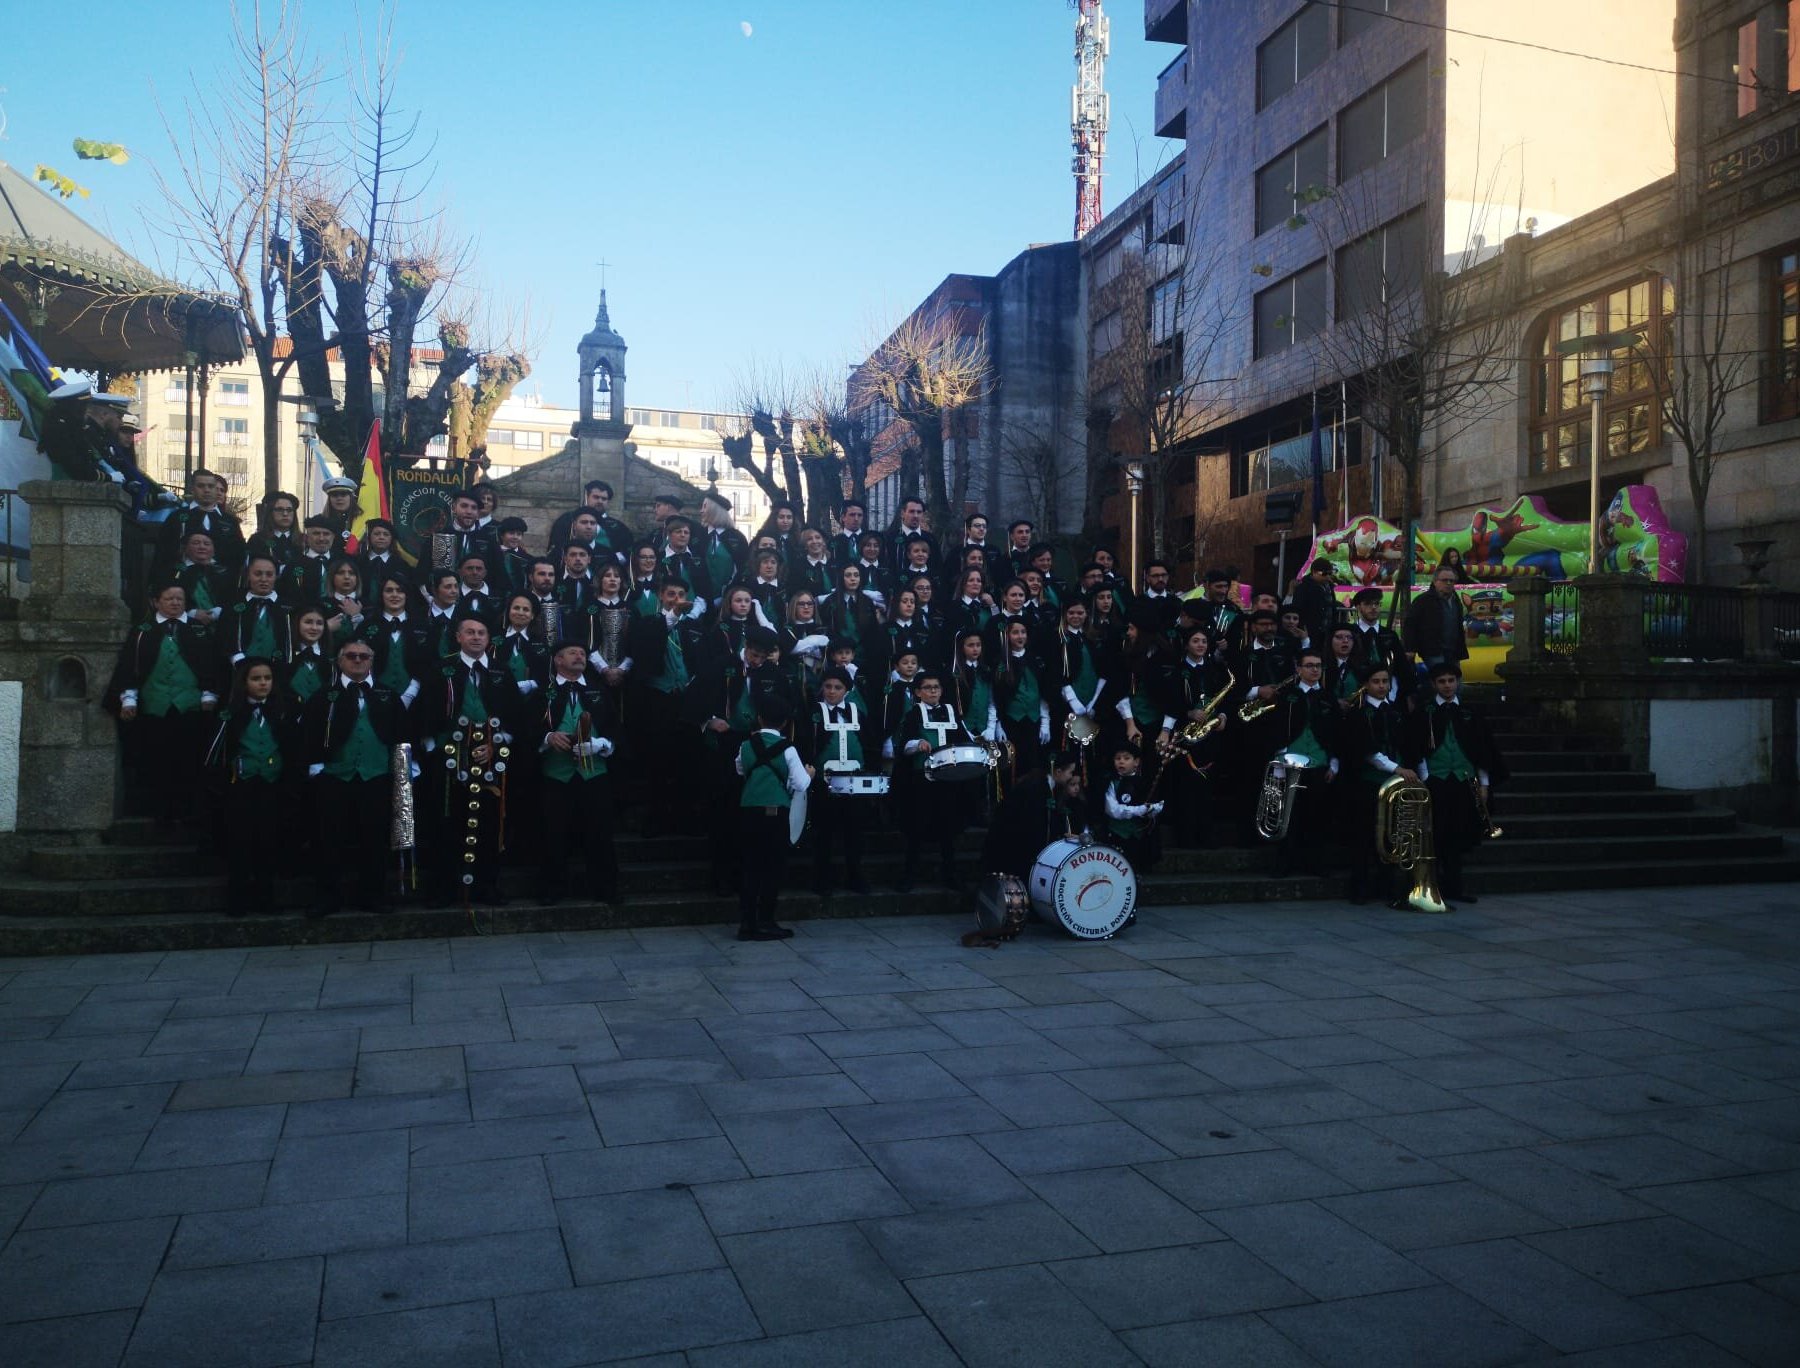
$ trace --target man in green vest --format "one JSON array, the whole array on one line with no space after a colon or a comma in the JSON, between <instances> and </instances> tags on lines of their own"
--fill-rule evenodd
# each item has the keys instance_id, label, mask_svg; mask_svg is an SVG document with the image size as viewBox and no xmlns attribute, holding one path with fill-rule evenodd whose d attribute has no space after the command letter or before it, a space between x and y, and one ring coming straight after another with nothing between
<instances>
[{"instance_id":1,"label":"man in green vest","mask_svg":"<svg viewBox=\"0 0 1800 1368\"><path fill-rule=\"evenodd\" d=\"M208 633L188 620L186 595L180 584L166 583L153 592L151 616L127 633L106 697L106 706L117 709L130 809L152 814L159 826L199 820L198 786L208 718L218 703L216 654Z\"/></svg>"},{"instance_id":2,"label":"man in green vest","mask_svg":"<svg viewBox=\"0 0 1800 1368\"><path fill-rule=\"evenodd\" d=\"M1485 835L1491 786L1508 778L1507 766L1483 717L1461 698L1461 673L1456 661L1442 661L1430 671L1431 695L1409 719L1407 738L1410 753L1421 758L1417 768L1431 795L1435 855L1444 898L1471 903L1476 901L1464 882L1463 861L1466 854Z\"/></svg>"},{"instance_id":3,"label":"man in green vest","mask_svg":"<svg viewBox=\"0 0 1800 1368\"><path fill-rule=\"evenodd\" d=\"M324 917L348 904L366 912L386 912L389 907L385 889L393 810L392 751L402 738L403 709L396 692L371 680L375 653L369 641L354 638L339 645L334 678L307 701L302 717L302 745L319 833L319 899L308 917Z\"/></svg>"},{"instance_id":4,"label":"man in green vest","mask_svg":"<svg viewBox=\"0 0 1800 1368\"><path fill-rule=\"evenodd\" d=\"M775 923L775 912L789 844L789 810L794 795L806 792L814 773L781 734L791 715L787 702L773 693L757 700L757 727L739 748L735 768L744 781L740 797L740 829L743 863L740 896L740 942L788 939L794 932Z\"/></svg>"},{"instance_id":5,"label":"man in green vest","mask_svg":"<svg viewBox=\"0 0 1800 1368\"><path fill-rule=\"evenodd\" d=\"M538 902L548 906L561 898L571 847L580 849L585 867L585 893L609 904L617 900L617 875L611 823L612 785L608 762L614 751L609 690L586 683L587 648L583 642L564 639L556 644L553 660L554 674L544 695L544 709L540 721L542 844L538 883Z\"/></svg>"}]
</instances>

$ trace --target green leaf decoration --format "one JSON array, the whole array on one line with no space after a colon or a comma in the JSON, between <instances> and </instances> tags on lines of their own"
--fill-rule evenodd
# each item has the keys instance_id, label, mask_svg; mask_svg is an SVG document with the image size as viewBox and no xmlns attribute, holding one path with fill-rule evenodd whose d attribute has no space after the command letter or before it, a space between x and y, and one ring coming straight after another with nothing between
<instances>
[{"instance_id":1,"label":"green leaf decoration","mask_svg":"<svg viewBox=\"0 0 1800 1368\"><path fill-rule=\"evenodd\" d=\"M129 153L122 144L104 142L76 137L73 141L73 148L79 159L106 161L116 165L125 164L129 159Z\"/></svg>"},{"instance_id":2,"label":"green leaf decoration","mask_svg":"<svg viewBox=\"0 0 1800 1368\"><path fill-rule=\"evenodd\" d=\"M77 195L88 199L90 191L55 169L44 164L35 164L35 177L38 181L48 183L59 196L66 200Z\"/></svg>"}]
</instances>

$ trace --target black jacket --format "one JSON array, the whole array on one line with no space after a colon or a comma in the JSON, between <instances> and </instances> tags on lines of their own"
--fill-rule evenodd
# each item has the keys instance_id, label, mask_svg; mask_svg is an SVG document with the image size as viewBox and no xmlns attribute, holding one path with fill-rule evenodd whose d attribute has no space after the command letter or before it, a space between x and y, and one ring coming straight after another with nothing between
<instances>
[{"instance_id":1,"label":"black jacket","mask_svg":"<svg viewBox=\"0 0 1800 1368\"><path fill-rule=\"evenodd\" d=\"M1084 805L1051 794L1047 771L1035 770L1019 776L993 816L982 848L983 872L1008 874L1023 879L1028 878L1039 853L1054 839L1085 829L1088 823Z\"/></svg>"},{"instance_id":2,"label":"black jacket","mask_svg":"<svg viewBox=\"0 0 1800 1368\"><path fill-rule=\"evenodd\" d=\"M354 702L334 677L328 685L313 696L304 706L301 718L301 758L306 765L328 763L348 739L357 715ZM378 741L388 749L406 739L404 711L395 692L370 680L366 704L367 717Z\"/></svg>"},{"instance_id":3,"label":"black jacket","mask_svg":"<svg viewBox=\"0 0 1800 1368\"><path fill-rule=\"evenodd\" d=\"M1407 650L1421 662L1460 661L1468 657L1463 621L1463 606L1459 595L1452 593L1447 599L1428 589L1409 606L1404 622L1404 639Z\"/></svg>"},{"instance_id":4,"label":"black jacket","mask_svg":"<svg viewBox=\"0 0 1800 1368\"><path fill-rule=\"evenodd\" d=\"M415 706L418 731L421 737L443 738L453 729L460 714L459 702L466 687L466 669L459 655L448 655L419 675L421 687ZM483 705L495 728L515 733L521 720L522 698L510 673L494 667L491 656L489 665L477 667L477 684Z\"/></svg>"},{"instance_id":5,"label":"black jacket","mask_svg":"<svg viewBox=\"0 0 1800 1368\"><path fill-rule=\"evenodd\" d=\"M212 633L220 654L222 667L228 669L237 656L248 654L248 645L258 625L259 610L266 613L274 645L270 654L277 660L285 660L291 655L293 611L278 602L264 606L241 595L237 602L229 604L213 628Z\"/></svg>"},{"instance_id":6,"label":"black jacket","mask_svg":"<svg viewBox=\"0 0 1800 1368\"><path fill-rule=\"evenodd\" d=\"M118 711L120 695L129 690L139 690L155 666L165 632L153 621L130 628L121 648L101 705L110 711ZM203 692L220 693L221 674L210 632L185 621L177 621L174 633L181 654Z\"/></svg>"}]
</instances>

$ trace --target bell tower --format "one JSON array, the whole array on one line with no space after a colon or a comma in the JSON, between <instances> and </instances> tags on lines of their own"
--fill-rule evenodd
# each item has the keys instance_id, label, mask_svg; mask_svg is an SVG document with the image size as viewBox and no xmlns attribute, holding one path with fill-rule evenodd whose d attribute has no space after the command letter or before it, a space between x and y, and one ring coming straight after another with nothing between
<instances>
[{"instance_id":1,"label":"bell tower","mask_svg":"<svg viewBox=\"0 0 1800 1368\"><path fill-rule=\"evenodd\" d=\"M625 405L624 396L626 344L621 335L613 329L609 317L606 292L602 287L594 328L577 344L580 367L580 421L583 426L595 423L608 423L623 426L625 422Z\"/></svg>"}]
</instances>

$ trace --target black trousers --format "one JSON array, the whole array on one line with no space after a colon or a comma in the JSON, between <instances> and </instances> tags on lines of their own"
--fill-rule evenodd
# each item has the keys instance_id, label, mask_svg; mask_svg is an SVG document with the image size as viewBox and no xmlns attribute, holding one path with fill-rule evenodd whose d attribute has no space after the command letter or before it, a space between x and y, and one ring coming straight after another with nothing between
<instances>
[{"instance_id":1,"label":"black trousers","mask_svg":"<svg viewBox=\"0 0 1800 1368\"><path fill-rule=\"evenodd\" d=\"M1475 844L1479 833L1479 818L1472 784L1467 780L1441 779L1434 775L1426 781L1432 800L1433 835L1440 886L1446 898L1460 897L1466 893L1463 868L1464 857Z\"/></svg>"},{"instance_id":2,"label":"black trousers","mask_svg":"<svg viewBox=\"0 0 1800 1368\"><path fill-rule=\"evenodd\" d=\"M1023 722L1001 717L1002 732L1014 748L1012 769L1015 775L1022 775L1042 767L1043 749L1039 741L1041 720L1035 717Z\"/></svg>"},{"instance_id":3,"label":"black trousers","mask_svg":"<svg viewBox=\"0 0 1800 1368\"><path fill-rule=\"evenodd\" d=\"M584 891L603 902L617 901L617 867L613 842L613 810L612 779L610 773L586 779L545 780L539 789L542 847L539 860L539 894L551 898L563 892L571 850L579 850L583 859Z\"/></svg>"},{"instance_id":4,"label":"black trousers","mask_svg":"<svg viewBox=\"0 0 1800 1368\"><path fill-rule=\"evenodd\" d=\"M1281 843L1281 858L1284 871L1318 875L1325 872L1330 856L1332 835L1329 822L1331 798L1337 781L1331 780L1325 765L1302 769L1300 787L1286 837Z\"/></svg>"},{"instance_id":5,"label":"black trousers","mask_svg":"<svg viewBox=\"0 0 1800 1368\"><path fill-rule=\"evenodd\" d=\"M1378 898L1387 902L1398 896L1398 867L1381 862L1375 846L1378 786L1357 777L1348 779L1340 778L1337 787L1343 788L1341 810L1344 816L1349 870L1349 896L1354 899Z\"/></svg>"},{"instance_id":6,"label":"black trousers","mask_svg":"<svg viewBox=\"0 0 1800 1368\"><path fill-rule=\"evenodd\" d=\"M739 831L742 855L739 901L741 931L773 924L789 847L788 808L740 807L739 812Z\"/></svg>"},{"instance_id":7,"label":"black trousers","mask_svg":"<svg viewBox=\"0 0 1800 1368\"><path fill-rule=\"evenodd\" d=\"M472 780L459 781L446 769L441 748L424 757L421 783L416 786L416 831L422 847L419 853L428 897L433 900L491 893L497 889L502 831L499 799L484 781L471 793Z\"/></svg>"},{"instance_id":8,"label":"black trousers","mask_svg":"<svg viewBox=\"0 0 1800 1368\"><path fill-rule=\"evenodd\" d=\"M288 845L283 819L287 785L278 781L247 780L223 785L221 795L224 846L228 872L228 905L232 914L272 910L274 876L281 870Z\"/></svg>"},{"instance_id":9,"label":"black trousers","mask_svg":"<svg viewBox=\"0 0 1800 1368\"><path fill-rule=\"evenodd\" d=\"M1178 750L1167 763L1174 766L1159 790L1169 806L1172 822L1165 822L1174 838L1184 847L1195 849L1205 847L1215 784L1214 775L1222 774L1222 769L1213 769L1211 776L1190 765L1187 753ZM1195 764L1205 764L1207 751L1217 747L1204 746L1195 757Z\"/></svg>"},{"instance_id":10,"label":"black trousers","mask_svg":"<svg viewBox=\"0 0 1800 1368\"><path fill-rule=\"evenodd\" d=\"M129 811L134 815L154 816L159 821L201 819L199 783L206 742L216 715L197 710L154 716L141 711L134 720L120 724Z\"/></svg>"},{"instance_id":11,"label":"black trousers","mask_svg":"<svg viewBox=\"0 0 1800 1368\"><path fill-rule=\"evenodd\" d=\"M392 783L388 775L366 780L342 780L320 775L308 781L312 789L320 845L317 863L321 900L326 906L372 906L384 901L392 815Z\"/></svg>"},{"instance_id":12,"label":"black trousers","mask_svg":"<svg viewBox=\"0 0 1800 1368\"><path fill-rule=\"evenodd\" d=\"M898 805L906 838L906 868L902 878L914 878L918 861L927 844L934 846L945 875L953 875L955 860L955 838L963 818L965 785L960 783L930 783L921 772L913 770L913 757L897 757L894 783L899 789Z\"/></svg>"},{"instance_id":13,"label":"black trousers","mask_svg":"<svg viewBox=\"0 0 1800 1368\"><path fill-rule=\"evenodd\" d=\"M644 833L688 830L695 816L692 778L700 761L698 734L693 726L681 719L682 696L645 688L635 694L639 724L633 727L632 768L644 800Z\"/></svg>"},{"instance_id":14,"label":"black trousers","mask_svg":"<svg viewBox=\"0 0 1800 1368\"><path fill-rule=\"evenodd\" d=\"M841 850L847 879L853 883L861 880L862 835L865 822L864 807L877 801L871 798L836 795L824 787L823 775L809 796L810 826L815 868L815 883L821 891L829 891L832 885L832 864L834 851Z\"/></svg>"}]
</instances>

